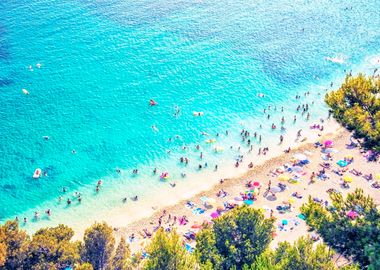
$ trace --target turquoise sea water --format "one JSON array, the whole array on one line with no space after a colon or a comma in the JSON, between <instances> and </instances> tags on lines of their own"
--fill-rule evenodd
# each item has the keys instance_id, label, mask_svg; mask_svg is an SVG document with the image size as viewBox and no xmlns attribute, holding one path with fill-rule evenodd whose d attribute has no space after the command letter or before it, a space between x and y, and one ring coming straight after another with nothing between
<instances>
[{"instance_id":1,"label":"turquoise sea water","mask_svg":"<svg viewBox=\"0 0 380 270\"><path fill-rule=\"evenodd\" d=\"M377 64L370 60L380 54L380 0L329 1L323 0L284 1L166 0L125 1L121 0L64 0L58 1L36 0L1 0L0 6L0 221L15 216L33 218L33 211L51 208L60 213L61 220L53 216L51 222L63 221L70 209L57 203L62 187L67 187L70 193L77 190L84 194L83 204L69 206L84 219L94 214L94 208L104 212L120 202L121 197L110 194L144 195L147 190L159 192L163 184L150 174L155 166L160 171L170 171L173 180L180 180L180 173L185 170L177 165L181 145L194 145L205 140L200 131L214 134L229 129L232 136L220 139L226 146L238 138L233 133L241 128L239 123L244 120L253 128L261 123L265 125L261 132L266 143L277 142L280 131L272 132L261 112L267 106L284 106L287 119L293 118L295 102L294 96L309 90L316 99L317 94L329 86L330 81L340 80L344 75L344 70L354 69L368 71ZM326 113L326 109L320 98L312 109L313 120ZM209 163L233 159L234 153L227 151L220 156L209 155ZM93 189L99 178L106 179L104 195L98 198ZM38 180L32 179L35 168L40 168L49 175ZM343 64L328 61L326 57L345 59ZM205 117L193 117L193 111L203 111ZM173 117L175 105L181 109L179 117ZM130 172L139 167L140 175L133 177ZM156 100L159 106L147 106L150 99ZM191 152L186 154L191 158L200 154ZM30 96L22 93L22 88L28 89ZM115 172L116 167L122 169L121 176ZM198 163L192 163L188 170L193 170ZM265 93L265 98L258 98L257 93ZM26 226L37 227L38 221ZM279 121L280 115L270 121ZM159 131L151 130L154 124ZM213 152L205 147L205 153Z\"/></svg>"}]
</instances>

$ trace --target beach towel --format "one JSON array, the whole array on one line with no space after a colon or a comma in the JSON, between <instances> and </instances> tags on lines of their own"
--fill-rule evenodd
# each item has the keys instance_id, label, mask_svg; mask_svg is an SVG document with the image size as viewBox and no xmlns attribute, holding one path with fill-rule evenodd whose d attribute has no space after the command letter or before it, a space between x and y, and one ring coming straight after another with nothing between
<instances>
[{"instance_id":1,"label":"beach towel","mask_svg":"<svg viewBox=\"0 0 380 270\"><path fill-rule=\"evenodd\" d=\"M185 206L190 209L194 208L195 206L195 204L193 202L189 201L187 202L186 202Z\"/></svg>"},{"instance_id":2,"label":"beach towel","mask_svg":"<svg viewBox=\"0 0 380 270\"><path fill-rule=\"evenodd\" d=\"M341 167L346 167L348 164L348 162L344 160L340 160L337 162L337 166L338 165Z\"/></svg>"},{"instance_id":3,"label":"beach towel","mask_svg":"<svg viewBox=\"0 0 380 270\"><path fill-rule=\"evenodd\" d=\"M205 211L205 209L199 208L200 207L197 208L192 210L192 213L196 215L199 215L204 213Z\"/></svg>"}]
</instances>

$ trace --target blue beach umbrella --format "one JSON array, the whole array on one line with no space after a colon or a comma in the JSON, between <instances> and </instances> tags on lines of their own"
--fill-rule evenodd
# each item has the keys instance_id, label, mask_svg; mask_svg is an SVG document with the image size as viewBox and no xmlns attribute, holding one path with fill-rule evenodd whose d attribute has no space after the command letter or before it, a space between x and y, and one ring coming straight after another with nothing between
<instances>
[{"instance_id":1,"label":"blue beach umbrella","mask_svg":"<svg viewBox=\"0 0 380 270\"><path fill-rule=\"evenodd\" d=\"M253 204L253 200L246 200L243 202L247 205L252 205Z\"/></svg>"}]
</instances>

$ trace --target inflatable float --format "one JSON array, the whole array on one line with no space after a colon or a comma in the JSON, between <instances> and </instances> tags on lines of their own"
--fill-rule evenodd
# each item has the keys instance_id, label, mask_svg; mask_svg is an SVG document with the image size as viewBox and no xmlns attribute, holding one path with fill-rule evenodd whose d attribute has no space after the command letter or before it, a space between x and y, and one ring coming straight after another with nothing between
<instances>
[{"instance_id":1,"label":"inflatable float","mask_svg":"<svg viewBox=\"0 0 380 270\"><path fill-rule=\"evenodd\" d=\"M160 175L160 179L163 181L165 181L169 179L169 173L167 172L165 172Z\"/></svg>"},{"instance_id":2,"label":"inflatable float","mask_svg":"<svg viewBox=\"0 0 380 270\"><path fill-rule=\"evenodd\" d=\"M41 175L42 171L40 168L37 168L34 172L33 177L34 179L38 179Z\"/></svg>"},{"instance_id":3,"label":"inflatable float","mask_svg":"<svg viewBox=\"0 0 380 270\"><path fill-rule=\"evenodd\" d=\"M207 139L209 140L205 140L205 142L211 144L211 143L215 143L216 141L216 139Z\"/></svg>"},{"instance_id":4,"label":"inflatable float","mask_svg":"<svg viewBox=\"0 0 380 270\"><path fill-rule=\"evenodd\" d=\"M149 104L151 106L153 106L157 105L157 102L152 99L150 99Z\"/></svg>"},{"instance_id":5,"label":"inflatable float","mask_svg":"<svg viewBox=\"0 0 380 270\"><path fill-rule=\"evenodd\" d=\"M29 91L25 89L22 89L23 94L28 95L29 95Z\"/></svg>"}]
</instances>

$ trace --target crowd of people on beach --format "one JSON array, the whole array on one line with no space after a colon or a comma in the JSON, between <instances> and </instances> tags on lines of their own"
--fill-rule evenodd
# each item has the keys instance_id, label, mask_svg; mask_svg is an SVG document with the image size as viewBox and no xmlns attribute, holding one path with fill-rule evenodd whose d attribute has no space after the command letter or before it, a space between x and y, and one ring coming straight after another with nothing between
<instances>
[{"instance_id":1,"label":"crowd of people on beach","mask_svg":"<svg viewBox=\"0 0 380 270\"><path fill-rule=\"evenodd\" d=\"M236 194L230 193L222 187L227 179L220 179L221 188L216 193L215 198L200 197L201 205L189 200L185 205L193 213L195 217L183 215L177 216L164 209L159 217L150 221L151 228L146 227L139 231L129 234L129 241L132 245L144 239L149 239L160 227L169 232L175 228L183 234L184 242L191 253L191 246L195 245L196 234L206 223L212 224L214 219L227 212L237 206L244 204L251 205L255 202L264 200L278 202L274 207L268 208L264 207L269 217L279 221L272 237L276 237L278 233L296 230L301 224L305 225L305 216L298 212L294 205L307 197L296 184L308 179L304 183L311 188L321 182L326 188L326 193L339 193L350 188L350 175L358 177L357 182L361 177L369 183L371 187L376 189L380 188L380 174L376 176L379 180L375 181L372 173L365 174L358 167L354 167L355 161L353 156L347 155L340 159L336 157L337 150L333 148L333 143L329 141L323 142L317 141L314 145L316 151L320 153L320 163L312 168L320 168L316 171L309 169L310 158L305 154L296 154L280 167L269 171L267 175L271 177L265 184L256 180L245 179L243 189L249 189ZM326 196L313 196L312 200L325 206L329 206L329 202ZM374 153L363 149L359 151L368 161L373 160ZM332 185L331 178L339 179L339 186ZM285 201L283 194L290 191L291 198ZM312 233L312 238L316 241L320 240L318 235ZM347 149L354 144L356 149L360 145L352 143L346 145ZM145 245L141 245L137 249L144 251ZM196 221L203 215L202 222ZM296 218L289 218L292 214ZM311 156L312 152L307 154Z\"/></svg>"}]
</instances>

